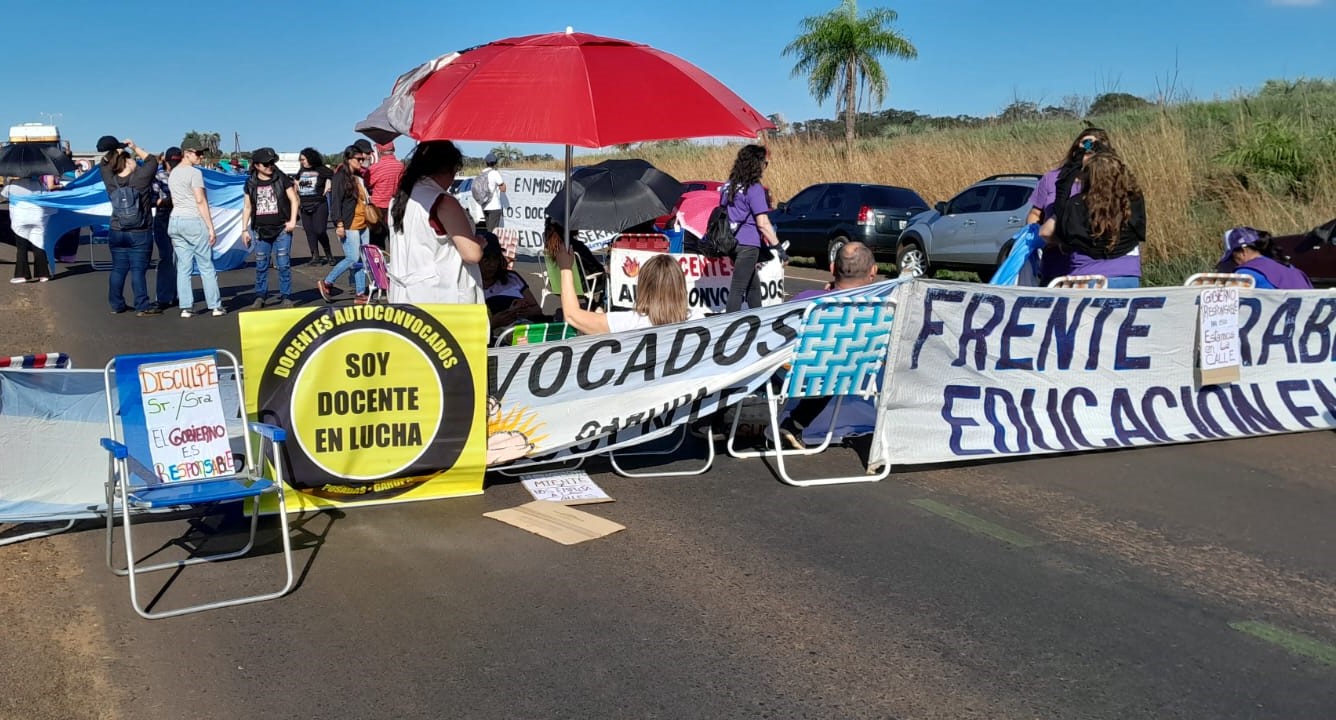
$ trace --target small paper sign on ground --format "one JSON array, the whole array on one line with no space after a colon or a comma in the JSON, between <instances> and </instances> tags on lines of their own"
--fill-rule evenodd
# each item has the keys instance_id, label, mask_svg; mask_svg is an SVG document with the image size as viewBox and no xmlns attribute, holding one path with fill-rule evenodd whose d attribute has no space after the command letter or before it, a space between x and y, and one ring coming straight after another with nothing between
<instances>
[{"instance_id":1,"label":"small paper sign on ground","mask_svg":"<svg viewBox=\"0 0 1336 720\"><path fill-rule=\"evenodd\" d=\"M485 513L484 516L498 520L565 545L571 545L606 536L624 529L622 525L564 505L543 501L534 501L521 506Z\"/></svg>"},{"instance_id":2,"label":"small paper sign on ground","mask_svg":"<svg viewBox=\"0 0 1336 720\"><path fill-rule=\"evenodd\" d=\"M522 484L536 500L572 505L601 503L613 501L590 477L584 470L573 470L528 474L521 476Z\"/></svg>"}]
</instances>

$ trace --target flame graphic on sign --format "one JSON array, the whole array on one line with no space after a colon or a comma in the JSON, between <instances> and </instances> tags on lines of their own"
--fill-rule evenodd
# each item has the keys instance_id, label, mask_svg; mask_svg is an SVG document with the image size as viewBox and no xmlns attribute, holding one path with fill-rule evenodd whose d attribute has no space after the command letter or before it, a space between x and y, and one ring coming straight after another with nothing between
<instances>
[{"instance_id":1,"label":"flame graphic on sign","mask_svg":"<svg viewBox=\"0 0 1336 720\"><path fill-rule=\"evenodd\" d=\"M637 277L640 266L638 259L627 257L623 264L623 272L629 277Z\"/></svg>"}]
</instances>

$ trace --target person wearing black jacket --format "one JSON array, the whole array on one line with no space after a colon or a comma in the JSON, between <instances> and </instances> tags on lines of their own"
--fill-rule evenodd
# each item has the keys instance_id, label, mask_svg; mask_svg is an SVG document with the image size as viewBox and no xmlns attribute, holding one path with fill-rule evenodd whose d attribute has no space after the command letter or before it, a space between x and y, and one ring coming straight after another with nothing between
<instances>
[{"instance_id":1,"label":"person wearing black jacket","mask_svg":"<svg viewBox=\"0 0 1336 720\"><path fill-rule=\"evenodd\" d=\"M338 291L334 284L343 272L351 272L356 293L355 303L366 304L366 274L360 266L361 248L368 236L365 209L367 200L366 191L360 177L368 155L355 146L349 145L344 152L344 162L334 174L331 185L330 198L330 215L335 220L336 235L342 244L344 256L317 285L322 296L327 303L333 303L332 296Z\"/></svg>"},{"instance_id":2,"label":"person wearing black jacket","mask_svg":"<svg viewBox=\"0 0 1336 720\"><path fill-rule=\"evenodd\" d=\"M128 274L131 283L137 317L161 315L163 309L149 300L147 282L147 271L153 246L153 185L158 167L158 159L128 139L122 142L111 136L104 136L97 142L97 150L106 153L101 161L100 171L107 192L115 207L117 194L133 192L138 212L121 213L114 210L111 218L108 244L112 257L112 269L109 276L109 304L113 315L128 310L124 297L124 286ZM127 215L134 215L135 219L129 220Z\"/></svg>"},{"instance_id":3,"label":"person wearing black jacket","mask_svg":"<svg viewBox=\"0 0 1336 720\"><path fill-rule=\"evenodd\" d=\"M1065 167L1057 180L1054 216L1041 228L1041 236L1054 238L1062 252L1070 254L1072 275L1105 275L1109 288L1135 288L1141 285L1140 245L1146 238L1146 212L1144 198L1135 177L1122 160L1112 152L1094 152L1082 164ZM1081 189L1078 195L1071 195L1072 184L1079 181Z\"/></svg>"}]
</instances>

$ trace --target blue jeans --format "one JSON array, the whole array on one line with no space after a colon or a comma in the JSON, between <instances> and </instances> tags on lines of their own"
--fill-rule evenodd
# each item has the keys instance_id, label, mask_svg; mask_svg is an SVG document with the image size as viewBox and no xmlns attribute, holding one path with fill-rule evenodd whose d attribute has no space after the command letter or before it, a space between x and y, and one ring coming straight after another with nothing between
<instances>
[{"instance_id":1,"label":"blue jeans","mask_svg":"<svg viewBox=\"0 0 1336 720\"><path fill-rule=\"evenodd\" d=\"M267 240L256 238L252 246L255 255L256 267L256 275L255 292L258 298L266 298L268 290L271 253L279 278L279 294L282 299L290 298L291 291L291 261L290 257L292 238L290 233L285 232L271 240Z\"/></svg>"},{"instance_id":2,"label":"blue jeans","mask_svg":"<svg viewBox=\"0 0 1336 720\"><path fill-rule=\"evenodd\" d=\"M221 309L222 305L207 229L202 219L195 217L187 218L179 217L174 213L170 219L168 232L173 244L176 269L178 301L182 310L193 310L194 299L191 274L197 264L208 310Z\"/></svg>"},{"instance_id":3,"label":"blue jeans","mask_svg":"<svg viewBox=\"0 0 1336 720\"><path fill-rule=\"evenodd\" d=\"M1107 288L1112 289L1132 289L1140 287L1140 276L1113 276L1107 278Z\"/></svg>"},{"instance_id":4,"label":"blue jeans","mask_svg":"<svg viewBox=\"0 0 1336 720\"><path fill-rule=\"evenodd\" d=\"M112 268L109 278L109 303L112 310L117 312L125 310L124 289L127 274L129 275L134 296L134 308L138 311L149 310L150 302L147 290L147 270L152 249L152 231L148 229L131 231L109 230L108 245L112 258Z\"/></svg>"},{"instance_id":5,"label":"blue jeans","mask_svg":"<svg viewBox=\"0 0 1336 720\"><path fill-rule=\"evenodd\" d=\"M172 241L168 233L168 228L171 212L171 208L158 208L154 213L153 234L153 243L158 255L155 283L157 303L164 308L177 305L177 282Z\"/></svg>"},{"instance_id":6,"label":"blue jeans","mask_svg":"<svg viewBox=\"0 0 1336 720\"><path fill-rule=\"evenodd\" d=\"M366 276L361 264L360 248L367 234L366 230L345 230L345 237L341 240L344 256L340 261L325 277L325 283L334 284L340 275L347 271L351 271L356 292L360 295L366 293Z\"/></svg>"}]
</instances>

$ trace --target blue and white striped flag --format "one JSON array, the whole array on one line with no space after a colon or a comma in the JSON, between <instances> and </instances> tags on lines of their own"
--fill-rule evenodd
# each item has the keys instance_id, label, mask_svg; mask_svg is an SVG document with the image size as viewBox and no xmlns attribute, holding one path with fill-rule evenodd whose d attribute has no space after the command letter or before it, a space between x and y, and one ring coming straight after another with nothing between
<instances>
[{"instance_id":1,"label":"blue and white striped flag","mask_svg":"<svg viewBox=\"0 0 1336 720\"><path fill-rule=\"evenodd\" d=\"M75 179L60 191L12 197L11 203L17 206L27 203L39 207L43 219L29 233L30 242L43 248L49 258L54 259L55 243L62 235L76 228L106 226L111 216L111 205L99 170L95 168ZM244 265L248 252L242 243L240 233L243 208L243 188L247 176L228 174L202 168L206 191L218 241L213 250L215 268L220 271L235 269Z\"/></svg>"}]
</instances>

